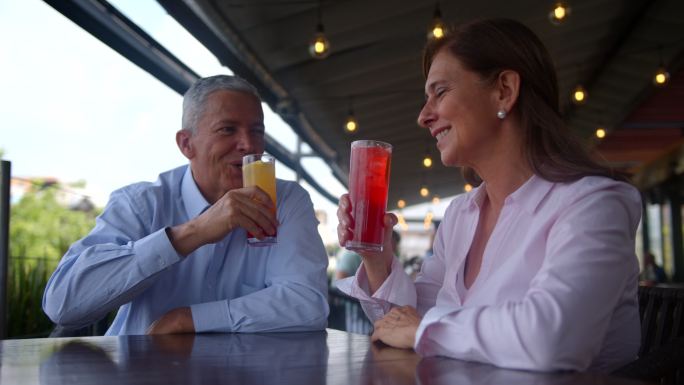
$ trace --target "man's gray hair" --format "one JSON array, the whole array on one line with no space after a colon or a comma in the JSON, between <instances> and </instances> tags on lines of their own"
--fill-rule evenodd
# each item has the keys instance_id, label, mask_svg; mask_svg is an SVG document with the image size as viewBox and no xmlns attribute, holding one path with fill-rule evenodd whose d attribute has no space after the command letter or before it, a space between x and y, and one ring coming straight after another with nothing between
<instances>
[{"instance_id":1,"label":"man's gray hair","mask_svg":"<svg viewBox=\"0 0 684 385\"><path fill-rule=\"evenodd\" d=\"M255 96L257 100L261 100L257 90L253 85L240 77L227 75L217 75L199 79L184 93L183 102L182 128L189 130L194 134L197 129L197 124L205 109L207 97L212 93L221 90L240 92L246 93Z\"/></svg>"}]
</instances>

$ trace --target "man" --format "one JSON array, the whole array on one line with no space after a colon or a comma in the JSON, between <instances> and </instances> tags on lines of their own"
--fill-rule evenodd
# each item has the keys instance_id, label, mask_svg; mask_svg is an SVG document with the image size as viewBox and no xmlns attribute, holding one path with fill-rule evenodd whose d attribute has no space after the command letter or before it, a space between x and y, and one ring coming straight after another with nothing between
<instances>
[{"instance_id":1,"label":"man","mask_svg":"<svg viewBox=\"0 0 684 385\"><path fill-rule=\"evenodd\" d=\"M326 285L327 255L317 231L317 224L309 195L296 183L277 180L277 215L273 214L269 196L257 187L242 188L241 158L246 154L263 152L265 148L263 114L256 89L241 78L220 75L199 80L184 94L182 128L176 135L177 146L189 160L189 164L161 174L155 183L137 183L115 191L91 233L70 247L48 282L43 299L44 312L58 325L74 329L94 322L119 307L117 315L106 335L151 333L293 331L324 329L328 312ZM270 247L253 247L246 244L246 230L260 238L277 233L278 244Z\"/></svg>"}]
</instances>

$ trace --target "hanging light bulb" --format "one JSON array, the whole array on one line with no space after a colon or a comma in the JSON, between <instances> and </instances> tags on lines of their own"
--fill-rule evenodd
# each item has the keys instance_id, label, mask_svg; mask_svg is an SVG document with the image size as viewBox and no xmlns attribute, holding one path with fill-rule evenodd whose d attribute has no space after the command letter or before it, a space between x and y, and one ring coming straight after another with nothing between
<instances>
[{"instance_id":1,"label":"hanging light bulb","mask_svg":"<svg viewBox=\"0 0 684 385\"><path fill-rule=\"evenodd\" d=\"M423 197L427 197L429 194L429 190L426 185L423 185L419 191L421 196Z\"/></svg>"},{"instance_id":2,"label":"hanging light bulb","mask_svg":"<svg viewBox=\"0 0 684 385\"><path fill-rule=\"evenodd\" d=\"M467 183L464 186L464 191L466 192L470 192L472 190L473 186L471 184Z\"/></svg>"},{"instance_id":3,"label":"hanging light bulb","mask_svg":"<svg viewBox=\"0 0 684 385\"><path fill-rule=\"evenodd\" d=\"M598 127L595 132L596 137L600 139L601 139L605 138L606 134L606 130L604 128L600 127Z\"/></svg>"},{"instance_id":4,"label":"hanging light bulb","mask_svg":"<svg viewBox=\"0 0 684 385\"><path fill-rule=\"evenodd\" d=\"M664 65L663 56L662 52L664 47L659 46L659 67L654 76L653 81L656 86L661 87L667 84L670 78L670 74L666 69Z\"/></svg>"},{"instance_id":5,"label":"hanging light bulb","mask_svg":"<svg viewBox=\"0 0 684 385\"><path fill-rule=\"evenodd\" d=\"M574 90L572 96L572 100L574 103L579 105L585 103L588 96L588 94L582 85L578 85Z\"/></svg>"},{"instance_id":6,"label":"hanging light bulb","mask_svg":"<svg viewBox=\"0 0 684 385\"><path fill-rule=\"evenodd\" d=\"M442 19L441 11L439 7L439 3L437 3L434 11L433 18L428 30L427 36L429 40L437 40L442 38L446 35L447 31L446 25L444 23Z\"/></svg>"},{"instance_id":7,"label":"hanging light bulb","mask_svg":"<svg viewBox=\"0 0 684 385\"><path fill-rule=\"evenodd\" d=\"M405 200L401 199L400 198L397 202L397 206L399 209L403 209L406 205L406 204Z\"/></svg>"},{"instance_id":8,"label":"hanging light bulb","mask_svg":"<svg viewBox=\"0 0 684 385\"><path fill-rule=\"evenodd\" d=\"M309 52L312 57L318 59L323 59L327 57L330 53L330 44L324 33L324 29L322 21L321 5L319 1L317 13L318 21L315 35L314 36L309 45Z\"/></svg>"},{"instance_id":9,"label":"hanging light bulb","mask_svg":"<svg viewBox=\"0 0 684 385\"><path fill-rule=\"evenodd\" d=\"M559 25L563 23L567 18L570 14L571 10L565 3L559 1L555 3L548 16L551 23L555 25Z\"/></svg>"},{"instance_id":10,"label":"hanging light bulb","mask_svg":"<svg viewBox=\"0 0 684 385\"><path fill-rule=\"evenodd\" d=\"M318 23L316 33L309 46L309 52L312 57L317 59L321 59L325 58L329 55L330 51L330 44L324 33L324 28L322 23Z\"/></svg>"},{"instance_id":11,"label":"hanging light bulb","mask_svg":"<svg viewBox=\"0 0 684 385\"><path fill-rule=\"evenodd\" d=\"M425 155L422 162L424 167L426 168L430 168L432 166L433 162L431 157L429 156L431 155Z\"/></svg>"},{"instance_id":12,"label":"hanging light bulb","mask_svg":"<svg viewBox=\"0 0 684 385\"><path fill-rule=\"evenodd\" d=\"M358 128L358 124L353 113L353 111L350 111L345 123L344 127L347 132L351 133L355 132Z\"/></svg>"},{"instance_id":13,"label":"hanging light bulb","mask_svg":"<svg viewBox=\"0 0 684 385\"><path fill-rule=\"evenodd\" d=\"M657 70L657 71L653 79L653 81L655 85L660 87L665 85L669 82L670 76L669 72L662 66Z\"/></svg>"},{"instance_id":14,"label":"hanging light bulb","mask_svg":"<svg viewBox=\"0 0 684 385\"><path fill-rule=\"evenodd\" d=\"M432 204L437 205L440 203L440 199L438 195L435 195L432 200Z\"/></svg>"},{"instance_id":15,"label":"hanging light bulb","mask_svg":"<svg viewBox=\"0 0 684 385\"><path fill-rule=\"evenodd\" d=\"M358 129L358 123L355 117L353 106L353 97L349 97L348 103L349 109L347 118L344 125L345 130L349 133L353 133L354 132Z\"/></svg>"}]
</instances>

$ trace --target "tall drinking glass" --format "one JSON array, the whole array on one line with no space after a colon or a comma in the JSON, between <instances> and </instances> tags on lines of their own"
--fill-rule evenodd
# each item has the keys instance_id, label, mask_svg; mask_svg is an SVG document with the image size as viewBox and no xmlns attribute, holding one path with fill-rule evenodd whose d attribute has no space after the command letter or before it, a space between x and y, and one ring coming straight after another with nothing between
<instances>
[{"instance_id":1,"label":"tall drinking glass","mask_svg":"<svg viewBox=\"0 0 684 385\"><path fill-rule=\"evenodd\" d=\"M267 193L272 200L275 214L276 200L275 157L265 154L252 154L243 156L242 165L243 185L246 187L257 186ZM254 246L268 246L277 243L276 235L266 237L260 240L248 232L247 237L248 244Z\"/></svg>"},{"instance_id":2,"label":"tall drinking glass","mask_svg":"<svg viewBox=\"0 0 684 385\"><path fill-rule=\"evenodd\" d=\"M368 140L360 140L352 142L351 149L349 187L349 195L352 207L351 214L354 223L352 229L353 237L344 244L347 249L358 251L383 251L384 228L383 221L386 209L389 182L392 145L383 142Z\"/></svg>"}]
</instances>

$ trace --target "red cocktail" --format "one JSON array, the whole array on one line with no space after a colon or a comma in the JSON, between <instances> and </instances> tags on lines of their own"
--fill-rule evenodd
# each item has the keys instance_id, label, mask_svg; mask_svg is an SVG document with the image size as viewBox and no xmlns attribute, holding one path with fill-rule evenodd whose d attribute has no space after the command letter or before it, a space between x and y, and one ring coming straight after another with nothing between
<instances>
[{"instance_id":1,"label":"red cocktail","mask_svg":"<svg viewBox=\"0 0 684 385\"><path fill-rule=\"evenodd\" d=\"M382 251L383 247L384 229L383 220L386 209L389 181L392 146L387 143L369 140L360 140L352 143L351 148L350 173L349 181L350 199L352 207L351 214L354 221L352 229L353 238L345 243L345 248L352 250L375 251Z\"/></svg>"}]
</instances>

